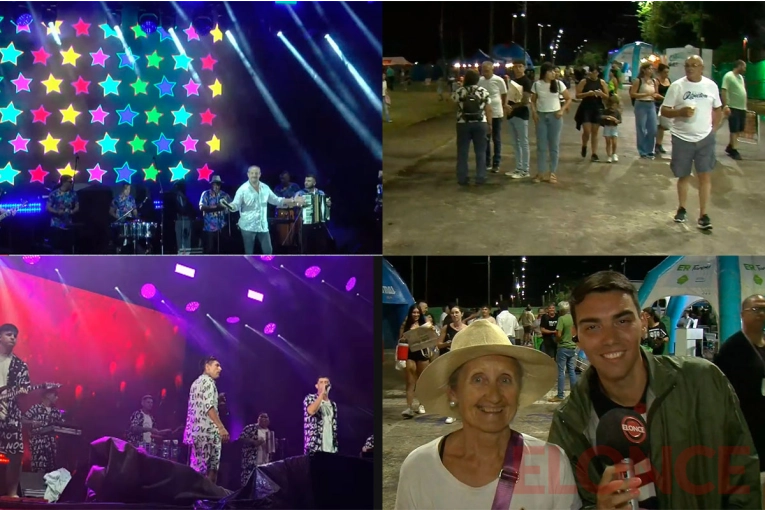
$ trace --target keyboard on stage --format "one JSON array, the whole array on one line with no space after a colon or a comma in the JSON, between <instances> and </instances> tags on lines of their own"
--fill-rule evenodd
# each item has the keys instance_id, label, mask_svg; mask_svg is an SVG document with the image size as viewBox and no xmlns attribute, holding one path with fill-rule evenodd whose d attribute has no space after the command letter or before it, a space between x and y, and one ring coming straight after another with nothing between
<instances>
[{"instance_id":1,"label":"keyboard on stage","mask_svg":"<svg viewBox=\"0 0 765 510\"><path fill-rule=\"evenodd\" d=\"M56 434L63 435L82 436L82 429L78 428L62 426L57 426L49 425L36 430L34 433L39 434Z\"/></svg>"}]
</instances>

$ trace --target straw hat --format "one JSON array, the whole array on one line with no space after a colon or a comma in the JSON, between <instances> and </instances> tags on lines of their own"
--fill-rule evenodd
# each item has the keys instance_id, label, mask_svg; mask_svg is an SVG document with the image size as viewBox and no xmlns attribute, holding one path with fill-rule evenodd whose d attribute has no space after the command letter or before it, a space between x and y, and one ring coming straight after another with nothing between
<instances>
[{"instance_id":1,"label":"straw hat","mask_svg":"<svg viewBox=\"0 0 765 510\"><path fill-rule=\"evenodd\" d=\"M429 411L444 416L459 417L458 407L451 408L449 404L449 379L453 373L465 363L484 356L499 355L514 358L519 362L523 370L522 388L518 400L518 409L531 405L546 394L557 381L557 365L549 356L532 348L512 345L505 333L499 327L484 320L475 322L454 336L450 352L439 357L424 370L417 383L416 395L421 404Z\"/></svg>"}]
</instances>

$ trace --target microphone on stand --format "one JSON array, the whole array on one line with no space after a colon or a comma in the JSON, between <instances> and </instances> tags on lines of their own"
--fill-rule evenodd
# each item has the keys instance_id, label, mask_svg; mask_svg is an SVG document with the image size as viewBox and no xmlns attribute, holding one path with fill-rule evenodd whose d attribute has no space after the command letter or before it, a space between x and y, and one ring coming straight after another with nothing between
<instances>
[{"instance_id":1,"label":"microphone on stand","mask_svg":"<svg viewBox=\"0 0 765 510\"><path fill-rule=\"evenodd\" d=\"M626 471L621 475L623 479L631 479L636 477L635 466L649 458L647 431L647 424L640 414L630 409L618 408L609 411L600 418L596 432L596 453L614 460L610 455L614 449L622 459L616 463L625 467ZM639 501L637 497L628 502L628 509L633 510L639 510Z\"/></svg>"}]
</instances>

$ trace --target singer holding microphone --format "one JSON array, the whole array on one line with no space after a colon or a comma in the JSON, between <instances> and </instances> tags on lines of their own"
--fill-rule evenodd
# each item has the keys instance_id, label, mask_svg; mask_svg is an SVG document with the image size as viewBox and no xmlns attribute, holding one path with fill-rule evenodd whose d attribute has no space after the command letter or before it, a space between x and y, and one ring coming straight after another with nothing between
<instances>
[{"instance_id":1,"label":"singer holding microphone","mask_svg":"<svg viewBox=\"0 0 765 510\"><path fill-rule=\"evenodd\" d=\"M590 276L572 291L570 305L580 347L592 364L554 414L548 441L562 447L577 473L577 484L584 507L603 509L761 508L759 462L750 433L731 385L719 369L702 358L657 356L641 348L642 327L640 305L636 289L624 275L611 271L603 271Z\"/></svg>"},{"instance_id":2,"label":"singer holding microphone","mask_svg":"<svg viewBox=\"0 0 765 510\"><path fill-rule=\"evenodd\" d=\"M550 357L540 351L512 344L504 331L494 324L481 320L475 322L455 335L449 352L440 356L425 369L416 385L417 398L433 413L461 418L462 427L419 447L409 454L401 467L395 509L490 509L497 510L544 509L548 510L579 509L582 504L575 488L574 474L561 448L513 430L510 425L520 409L532 405L552 388L557 378L556 364Z\"/></svg>"},{"instance_id":3,"label":"singer holding microphone","mask_svg":"<svg viewBox=\"0 0 765 510\"><path fill-rule=\"evenodd\" d=\"M304 399L303 405L304 411L304 454L316 452L338 453L337 429L337 404L329 399L329 392L331 388L330 378L320 376L316 385L317 393L307 395Z\"/></svg>"}]
</instances>

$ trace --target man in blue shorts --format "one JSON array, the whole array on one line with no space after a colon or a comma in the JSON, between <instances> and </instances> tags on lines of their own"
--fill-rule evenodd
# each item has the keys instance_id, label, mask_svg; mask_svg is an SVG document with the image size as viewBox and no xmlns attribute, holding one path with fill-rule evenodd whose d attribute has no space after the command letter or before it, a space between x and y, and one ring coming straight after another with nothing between
<instances>
[{"instance_id":1,"label":"man in blue shorts","mask_svg":"<svg viewBox=\"0 0 765 510\"><path fill-rule=\"evenodd\" d=\"M699 186L700 215L697 224L699 229L706 230L712 229L712 223L707 213L706 208L711 192L711 173L716 164L715 143L715 134L723 119L722 103L717 85L710 79L703 76L704 62L698 55L692 55L685 61L685 70L686 76L672 83L665 97L660 114L671 121L672 148L671 165L672 172L678 179L677 187L679 202L679 207L674 218L675 222L684 223L687 217L686 204L694 163Z\"/></svg>"}]
</instances>

